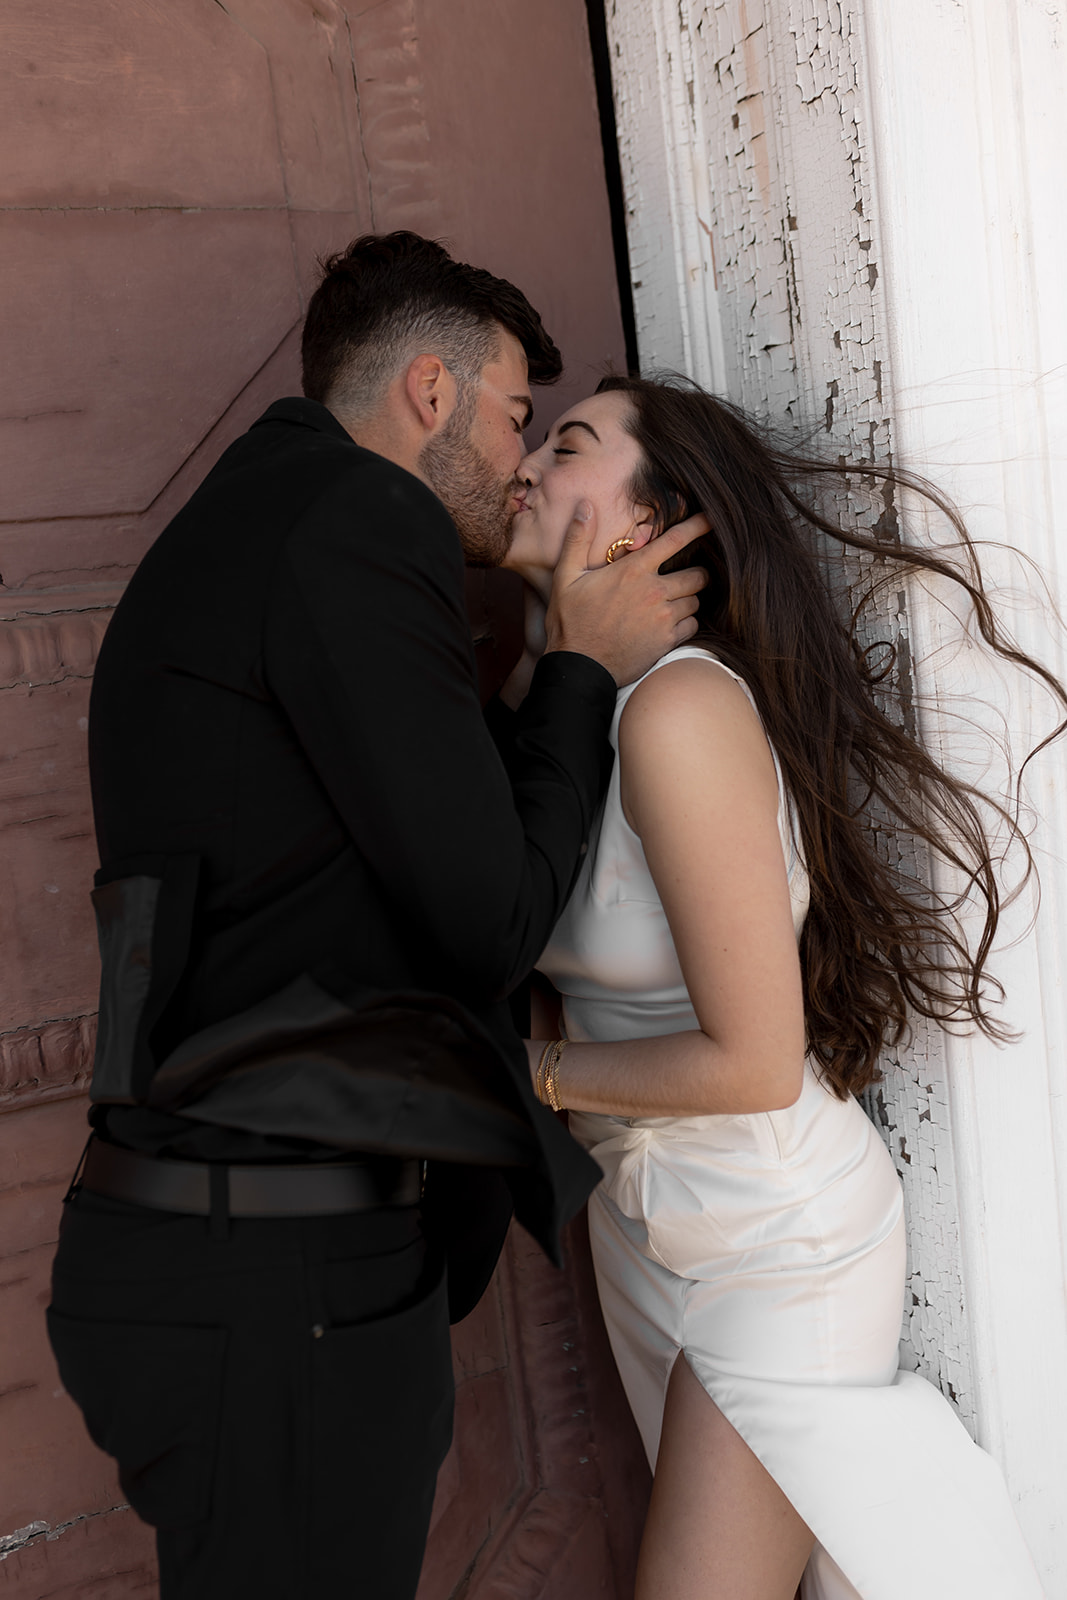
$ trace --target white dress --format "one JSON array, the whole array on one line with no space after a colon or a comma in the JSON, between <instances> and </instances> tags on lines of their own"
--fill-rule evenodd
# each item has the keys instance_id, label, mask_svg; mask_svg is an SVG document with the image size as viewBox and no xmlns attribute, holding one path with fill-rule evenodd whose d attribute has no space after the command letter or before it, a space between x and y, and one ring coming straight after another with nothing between
<instances>
[{"instance_id":1,"label":"white dress","mask_svg":"<svg viewBox=\"0 0 1067 1600\"><path fill-rule=\"evenodd\" d=\"M806 1600L1040 1600L1043 1594L997 1466L971 1439L942 1394L920 1377L897 1369L906 1270L901 1188L887 1151L856 1100L839 1101L807 1066L800 1099L789 1109L757 1114L635 1119L571 1112L570 1127L605 1172L588 1212L601 1303L617 1364L651 1463L655 1465L668 1377L679 1352L812 1530L817 1542L801 1588ZM566 1034L574 1041L652 1037L697 1027L669 930L640 842L622 814L618 760L577 886L539 965L563 995ZM779 820L798 938L808 906L808 884L779 770ZM662 659L704 659L712 670L728 670L702 649L690 645ZM611 736L617 752L618 723L634 684L620 692Z\"/></svg>"}]
</instances>

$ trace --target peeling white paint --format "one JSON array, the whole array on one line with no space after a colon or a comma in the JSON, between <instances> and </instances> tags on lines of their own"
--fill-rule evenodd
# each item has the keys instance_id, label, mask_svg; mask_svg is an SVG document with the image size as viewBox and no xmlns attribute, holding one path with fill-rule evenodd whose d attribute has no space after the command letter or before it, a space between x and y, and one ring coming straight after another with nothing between
<instances>
[{"instance_id":1,"label":"peeling white paint","mask_svg":"<svg viewBox=\"0 0 1067 1600\"><path fill-rule=\"evenodd\" d=\"M609 15L639 343L643 370L674 366L761 415L810 436L818 448L874 462L887 460L892 446L880 282L859 80L860 41L849 6L812 0L774 7L752 0L616 2ZM950 1128L939 1038L921 1029L901 1062L893 1062L869 1107L901 1174L912 1228L901 1360L938 1384L972 1426L974 1413L963 1302ZM887 509L876 496L826 508L861 527L873 528ZM887 632L897 642L908 637L907 613L902 595Z\"/></svg>"}]
</instances>

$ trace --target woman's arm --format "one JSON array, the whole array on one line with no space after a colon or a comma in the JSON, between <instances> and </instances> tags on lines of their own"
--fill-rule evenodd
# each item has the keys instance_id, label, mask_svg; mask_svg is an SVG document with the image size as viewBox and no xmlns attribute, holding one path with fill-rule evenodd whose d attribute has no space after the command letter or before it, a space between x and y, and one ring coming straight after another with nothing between
<instances>
[{"instance_id":1,"label":"woman's arm","mask_svg":"<svg viewBox=\"0 0 1067 1600\"><path fill-rule=\"evenodd\" d=\"M665 911L700 1029L668 1036L611 1043L569 1044L560 1063L558 1085L563 1104L571 1108L624 1116L663 1116L759 1112L792 1105L801 1091L805 1046L802 983L778 821L778 787L772 758L761 724L738 683L714 665L691 659L666 665L641 684L628 701L619 729L623 811L640 838ZM532 1043L531 1062L535 1067L543 1045Z\"/></svg>"}]
</instances>

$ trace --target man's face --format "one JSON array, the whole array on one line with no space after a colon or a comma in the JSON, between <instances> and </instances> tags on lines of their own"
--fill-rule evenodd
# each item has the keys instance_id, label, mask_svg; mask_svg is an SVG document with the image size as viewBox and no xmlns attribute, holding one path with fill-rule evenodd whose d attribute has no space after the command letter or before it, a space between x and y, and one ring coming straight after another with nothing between
<instances>
[{"instance_id":1,"label":"man's face","mask_svg":"<svg viewBox=\"0 0 1067 1600\"><path fill-rule=\"evenodd\" d=\"M523 432L532 411L525 354L517 338L500 328L498 353L484 367L472 394L461 400L442 430L424 446L419 459L420 472L454 518L468 566L487 567L498 566L507 554L511 538L511 521L520 503L517 469L524 453Z\"/></svg>"}]
</instances>

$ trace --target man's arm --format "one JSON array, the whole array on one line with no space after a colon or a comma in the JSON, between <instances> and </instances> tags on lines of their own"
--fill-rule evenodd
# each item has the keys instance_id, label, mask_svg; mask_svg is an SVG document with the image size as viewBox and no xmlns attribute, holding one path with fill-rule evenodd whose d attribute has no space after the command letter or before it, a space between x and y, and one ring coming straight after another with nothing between
<instances>
[{"instance_id":1,"label":"man's arm","mask_svg":"<svg viewBox=\"0 0 1067 1600\"><path fill-rule=\"evenodd\" d=\"M267 675L334 805L410 937L415 959L443 987L488 998L503 994L533 966L565 902L611 758L606 736L616 697L608 671L586 657L558 650L540 665L517 727L510 783L481 715L462 594L462 559L453 526L435 498L414 479L384 464L361 467L332 485L291 533L276 579L265 650Z\"/></svg>"}]
</instances>

